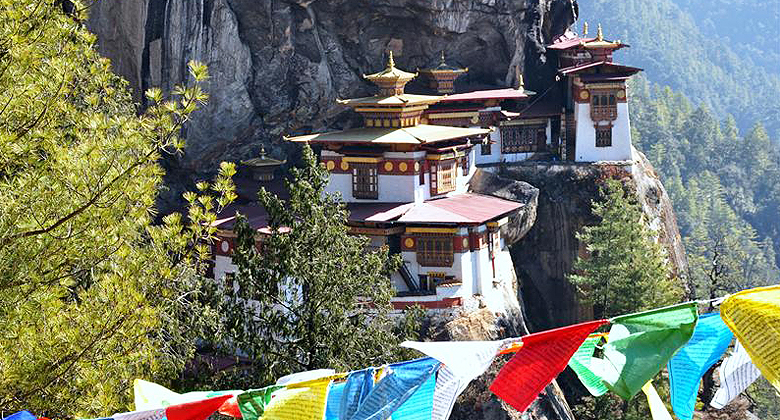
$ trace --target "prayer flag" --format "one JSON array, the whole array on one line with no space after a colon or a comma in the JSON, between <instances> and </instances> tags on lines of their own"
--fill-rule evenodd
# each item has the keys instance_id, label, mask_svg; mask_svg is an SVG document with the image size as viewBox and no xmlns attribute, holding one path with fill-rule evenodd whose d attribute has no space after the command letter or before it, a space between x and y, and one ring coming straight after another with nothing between
<instances>
[{"instance_id":1,"label":"prayer flag","mask_svg":"<svg viewBox=\"0 0 780 420\"><path fill-rule=\"evenodd\" d=\"M673 420L662 400L660 398L656 390L652 384L652 381L648 381L642 388L642 390L646 395L651 414L652 420Z\"/></svg>"},{"instance_id":2,"label":"prayer flag","mask_svg":"<svg viewBox=\"0 0 780 420\"><path fill-rule=\"evenodd\" d=\"M20 411L3 418L3 420L37 420L38 418L30 412L25 410L24 411Z\"/></svg>"},{"instance_id":3,"label":"prayer flag","mask_svg":"<svg viewBox=\"0 0 780 420\"><path fill-rule=\"evenodd\" d=\"M599 320L532 334L522 337L523 346L511 360L503 367L490 387L491 391L519 411L524 412L542 390L564 369L574 353L581 345L590 333L609 321Z\"/></svg>"},{"instance_id":4,"label":"prayer flag","mask_svg":"<svg viewBox=\"0 0 780 420\"><path fill-rule=\"evenodd\" d=\"M309 381L291 384L284 388L272 393L270 402L265 408L261 419L286 420L322 420L324 416L328 386L337 377L327 377Z\"/></svg>"},{"instance_id":5,"label":"prayer flag","mask_svg":"<svg viewBox=\"0 0 780 420\"><path fill-rule=\"evenodd\" d=\"M218 408L222 406L224 402L230 398L230 394L207 399L168 406L170 407L113 414L111 418L115 420L161 420L165 419L170 420L204 420L216 412Z\"/></svg>"},{"instance_id":6,"label":"prayer flag","mask_svg":"<svg viewBox=\"0 0 780 420\"><path fill-rule=\"evenodd\" d=\"M386 420L392 415L395 420L394 412L408 400L425 385L440 366L440 362L432 358L423 358L389 365L386 369L386 374L370 391L359 405L352 416L344 417L342 412L342 418L348 420Z\"/></svg>"},{"instance_id":7,"label":"prayer flag","mask_svg":"<svg viewBox=\"0 0 780 420\"><path fill-rule=\"evenodd\" d=\"M690 341L669 361L668 368L671 391L671 402L674 413L681 420L692 420L700 382L702 377L721 357L727 349L732 339L733 335L722 320L719 313L711 313L700 316Z\"/></svg>"},{"instance_id":8,"label":"prayer flag","mask_svg":"<svg viewBox=\"0 0 780 420\"><path fill-rule=\"evenodd\" d=\"M743 345L753 362L767 379L776 389L780 390L780 286L776 285L742 291L727 298L721 305L721 314L725 322Z\"/></svg>"},{"instance_id":9,"label":"prayer flag","mask_svg":"<svg viewBox=\"0 0 780 420\"><path fill-rule=\"evenodd\" d=\"M609 339L604 348L604 358L602 378L611 390L626 400L630 399L640 391L644 385L662 369L680 347L687 343L693 333L698 317L696 302L691 302L641 313L618 317L612 320L613 324L609 334Z\"/></svg>"},{"instance_id":10,"label":"prayer flag","mask_svg":"<svg viewBox=\"0 0 780 420\"><path fill-rule=\"evenodd\" d=\"M755 365L754 365L745 349L737 339L735 347L731 356L725 359L718 369L720 382L720 386L710 404L713 408L720 409L726 406L756 380L762 374Z\"/></svg>"},{"instance_id":11,"label":"prayer flag","mask_svg":"<svg viewBox=\"0 0 780 420\"><path fill-rule=\"evenodd\" d=\"M434 393L436 384L436 375L432 374L415 392L392 413L392 420L432 420L432 413Z\"/></svg>"},{"instance_id":12,"label":"prayer flag","mask_svg":"<svg viewBox=\"0 0 780 420\"><path fill-rule=\"evenodd\" d=\"M604 383L599 375L594 372L595 366L603 361L593 357L596 346L604 336L603 334L596 334L588 337L585 341L575 353L568 364L577 375L582 383L593 396L600 396L608 392L608 388Z\"/></svg>"},{"instance_id":13,"label":"prayer flag","mask_svg":"<svg viewBox=\"0 0 780 420\"><path fill-rule=\"evenodd\" d=\"M355 371L350 373L343 389L338 415L340 420L347 420L351 418L374 387L374 375L376 371L374 368L369 368L358 371Z\"/></svg>"},{"instance_id":14,"label":"prayer flag","mask_svg":"<svg viewBox=\"0 0 780 420\"><path fill-rule=\"evenodd\" d=\"M483 374L492 363L499 349L506 344L510 343L516 339L494 341L467 341L445 342L420 342L404 341L401 346L415 349L442 362L444 366L439 371L435 383L431 420L443 420L448 418L455 401L471 381Z\"/></svg>"},{"instance_id":15,"label":"prayer flag","mask_svg":"<svg viewBox=\"0 0 780 420\"><path fill-rule=\"evenodd\" d=\"M272 396L274 392L284 388L283 386L278 386L275 385L248 391L238 395L237 400L239 408L243 418L247 420L255 420L262 417L267 406L270 404Z\"/></svg>"},{"instance_id":16,"label":"prayer flag","mask_svg":"<svg viewBox=\"0 0 780 420\"><path fill-rule=\"evenodd\" d=\"M339 415L340 405L342 397L346 383L345 382L341 383L331 383L328 393L326 405L325 420L340 420Z\"/></svg>"},{"instance_id":17,"label":"prayer flag","mask_svg":"<svg viewBox=\"0 0 780 420\"><path fill-rule=\"evenodd\" d=\"M181 394L177 393L157 384L139 379L135 379L134 384L134 395L135 411L147 410L167 407L172 405L201 400L224 395L232 395L219 409L218 412L232 417L241 418L240 412L238 408L236 396L244 391L239 390L219 391L198 391Z\"/></svg>"},{"instance_id":18,"label":"prayer flag","mask_svg":"<svg viewBox=\"0 0 780 420\"><path fill-rule=\"evenodd\" d=\"M334 369L317 369L315 370L300 372L287 375L280 378L276 381L275 385L288 385L294 383L308 381L325 377L334 376L336 373Z\"/></svg>"}]
</instances>

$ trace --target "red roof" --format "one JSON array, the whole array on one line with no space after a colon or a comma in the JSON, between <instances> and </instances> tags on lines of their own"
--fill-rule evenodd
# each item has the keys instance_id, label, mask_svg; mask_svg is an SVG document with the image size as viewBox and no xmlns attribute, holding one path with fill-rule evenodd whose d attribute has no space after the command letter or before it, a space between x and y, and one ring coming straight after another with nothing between
<instances>
[{"instance_id":1,"label":"red roof","mask_svg":"<svg viewBox=\"0 0 780 420\"><path fill-rule=\"evenodd\" d=\"M524 204L495 197L470 193L466 193L438 199L431 200L415 205L397 220L402 223L432 223L463 224L477 224L486 222L504 215L520 208Z\"/></svg>"},{"instance_id":2,"label":"red roof","mask_svg":"<svg viewBox=\"0 0 780 420\"><path fill-rule=\"evenodd\" d=\"M566 75L579 72L588 69L602 66L610 69L611 70L626 72L633 74L637 72L642 71L642 69L634 67L617 64L612 62L604 61L597 61L599 62L587 63L565 68L559 70L560 73Z\"/></svg>"},{"instance_id":3,"label":"red roof","mask_svg":"<svg viewBox=\"0 0 780 420\"><path fill-rule=\"evenodd\" d=\"M505 88L503 89L481 90L465 93L456 94L444 96L438 103L442 103L464 101L480 101L494 99L508 100L511 99L524 99L528 97L524 90L520 90L513 88Z\"/></svg>"},{"instance_id":4,"label":"red roof","mask_svg":"<svg viewBox=\"0 0 780 420\"><path fill-rule=\"evenodd\" d=\"M348 221L354 221L385 222L394 220L402 215L412 207L415 203L348 203L347 208L349 212Z\"/></svg>"},{"instance_id":5,"label":"red roof","mask_svg":"<svg viewBox=\"0 0 780 420\"><path fill-rule=\"evenodd\" d=\"M586 43L591 42L596 40L596 37L590 38L582 38L578 36L574 36L573 38L567 37L562 36L554 41L553 43L547 46L548 49L559 50L563 50L571 48L579 45L582 43Z\"/></svg>"},{"instance_id":6,"label":"red roof","mask_svg":"<svg viewBox=\"0 0 780 420\"><path fill-rule=\"evenodd\" d=\"M378 222L448 224L480 224L498 218L523 206L521 203L485 195L470 193L465 193L442 198L429 200L422 203L350 203L346 206L350 212L349 221Z\"/></svg>"}]
</instances>

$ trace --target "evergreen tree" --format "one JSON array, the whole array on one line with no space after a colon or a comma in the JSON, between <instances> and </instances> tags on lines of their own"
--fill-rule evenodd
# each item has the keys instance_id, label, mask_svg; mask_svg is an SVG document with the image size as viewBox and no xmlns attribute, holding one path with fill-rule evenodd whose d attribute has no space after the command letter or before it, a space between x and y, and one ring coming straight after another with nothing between
<instances>
[{"instance_id":1,"label":"evergreen tree","mask_svg":"<svg viewBox=\"0 0 780 420\"><path fill-rule=\"evenodd\" d=\"M193 195L189 222L179 215L166 216L164 225L153 226L154 203L162 181L162 168L156 163L163 153L181 151L180 129L205 97L196 84L207 76L204 66L191 65L193 86L176 90L170 100L163 102L161 91L151 91L149 97L156 104L140 117L122 80L111 73L109 62L96 54L93 37L83 26L85 5L79 1L0 0L0 253L3 266L0 283L0 412L28 409L39 415L62 418L95 417L131 409L132 378L142 377L164 382L178 374L194 351L192 320L202 313L196 302L198 260L192 258L193 248L204 253L215 211L233 197L228 182L234 168L224 165L215 192L204 184L203 194Z\"/></svg>"},{"instance_id":2,"label":"evergreen tree","mask_svg":"<svg viewBox=\"0 0 780 420\"><path fill-rule=\"evenodd\" d=\"M575 273L568 277L578 288L587 302L592 303L597 317L610 317L670 304L678 300L681 294L680 288L672 281L662 248L655 240L644 219L642 211L633 196L626 193L620 181L609 179L601 189L602 200L592 202L592 212L600 220L597 225L584 227L577 237L585 246L587 255L578 258L574 265Z\"/></svg>"},{"instance_id":3,"label":"evergreen tree","mask_svg":"<svg viewBox=\"0 0 780 420\"><path fill-rule=\"evenodd\" d=\"M229 346L221 349L229 354L244 354L251 360L252 367L238 377L228 378L225 382L233 385L273 383L278 377L294 372L320 368L351 369L384 363L397 351L398 340L393 332L394 327L388 314L391 309L390 300L394 293L389 277L400 263L399 258L389 256L387 246L376 250L369 250L367 237L350 235L346 222L348 214L339 196L324 191L328 181L328 172L318 164L311 149L305 145L303 152L303 167L291 170L291 178L286 184L291 197L285 201L261 188L258 201L267 209L271 235L262 236L261 250L256 247L257 234L241 216L235 228L238 237L234 260L238 268L235 277L238 290L224 301Z\"/></svg>"}]
</instances>

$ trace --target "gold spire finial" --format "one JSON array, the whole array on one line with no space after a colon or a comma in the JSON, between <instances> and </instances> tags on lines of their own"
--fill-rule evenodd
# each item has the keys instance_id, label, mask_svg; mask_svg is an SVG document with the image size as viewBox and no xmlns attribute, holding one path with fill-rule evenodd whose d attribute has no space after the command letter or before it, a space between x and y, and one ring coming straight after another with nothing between
<instances>
[{"instance_id":1,"label":"gold spire finial","mask_svg":"<svg viewBox=\"0 0 780 420\"><path fill-rule=\"evenodd\" d=\"M391 50L389 50L388 55L388 59L387 68L390 69L395 68L395 64L393 56L393 51Z\"/></svg>"},{"instance_id":2,"label":"gold spire finial","mask_svg":"<svg viewBox=\"0 0 780 420\"><path fill-rule=\"evenodd\" d=\"M440 64L441 63L442 64L446 64L445 61L445 53L443 49L441 52Z\"/></svg>"},{"instance_id":3,"label":"gold spire finial","mask_svg":"<svg viewBox=\"0 0 780 420\"><path fill-rule=\"evenodd\" d=\"M261 159L265 159L266 157L266 152L264 146L261 146L261 149L259 154Z\"/></svg>"},{"instance_id":4,"label":"gold spire finial","mask_svg":"<svg viewBox=\"0 0 780 420\"><path fill-rule=\"evenodd\" d=\"M589 26L587 21L585 21L583 25L583 35L588 35Z\"/></svg>"},{"instance_id":5,"label":"gold spire finial","mask_svg":"<svg viewBox=\"0 0 780 420\"><path fill-rule=\"evenodd\" d=\"M597 41L602 41L604 40L603 35L602 26L599 22L597 32Z\"/></svg>"}]
</instances>

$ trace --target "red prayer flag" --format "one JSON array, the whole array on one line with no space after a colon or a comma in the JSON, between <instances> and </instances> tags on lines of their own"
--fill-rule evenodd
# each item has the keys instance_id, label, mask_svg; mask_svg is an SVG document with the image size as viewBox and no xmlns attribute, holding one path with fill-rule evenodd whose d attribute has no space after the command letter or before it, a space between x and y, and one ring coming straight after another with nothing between
<instances>
[{"instance_id":1,"label":"red prayer flag","mask_svg":"<svg viewBox=\"0 0 780 420\"><path fill-rule=\"evenodd\" d=\"M522 337L523 346L511 360L503 367L490 387L492 392L521 412L525 411L533 402L541 391L561 372L565 369L572 356L592 332L609 321L598 320L536 333Z\"/></svg>"},{"instance_id":2,"label":"red prayer flag","mask_svg":"<svg viewBox=\"0 0 780 420\"><path fill-rule=\"evenodd\" d=\"M166 408L165 414L168 420L205 420L215 412L228 400L233 396L231 395L224 395L202 400L170 406Z\"/></svg>"}]
</instances>

